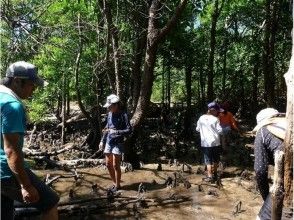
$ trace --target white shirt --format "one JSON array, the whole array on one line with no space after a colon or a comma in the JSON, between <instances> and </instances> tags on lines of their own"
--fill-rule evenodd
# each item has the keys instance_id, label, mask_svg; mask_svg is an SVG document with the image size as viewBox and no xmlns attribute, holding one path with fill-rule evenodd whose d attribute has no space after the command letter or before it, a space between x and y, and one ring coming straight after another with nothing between
<instances>
[{"instance_id":1,"label":"white shirt","mask_svg":"<svg viewBox=\"0 0 294 220\"><path fill-rule=\"evenodd\" d=\"M201 140L201 146L204 147L209 147L220 146L220 135L222 132L222 128L221 128L219 119L213 115L205 114L200 117L197 123L196 131L200 132Z\"/></svg>"}]
</instances>

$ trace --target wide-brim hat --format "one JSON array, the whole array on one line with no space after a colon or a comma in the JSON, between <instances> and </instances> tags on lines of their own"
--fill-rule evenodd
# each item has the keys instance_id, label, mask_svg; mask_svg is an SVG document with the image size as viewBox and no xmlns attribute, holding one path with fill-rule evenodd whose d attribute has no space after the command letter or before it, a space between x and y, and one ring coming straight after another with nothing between
<instances>
[{"instance_id":1,"label":"wide-brim hat","mask_svg":"<svg viewBox=\"0 0 294 220\"><path fill-rule=\"evenodd\" d=\"M284 139L286 134L287 126L287 121L285 117L274 117L270 118L263 120L258 124L256 126L253 130L252 132L255 134L259 129L265 126L269 131L277 137L281 139Z\"/></svg>"}]
</instances>

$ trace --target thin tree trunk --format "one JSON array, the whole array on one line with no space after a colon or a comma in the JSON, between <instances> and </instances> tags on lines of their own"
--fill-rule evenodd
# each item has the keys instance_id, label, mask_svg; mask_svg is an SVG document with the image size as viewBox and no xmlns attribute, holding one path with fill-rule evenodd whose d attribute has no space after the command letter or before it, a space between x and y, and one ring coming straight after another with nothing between
<instances>
[{"instance_id":1,"label":"thin tree trunk","mask_svg":"<svg viewBox=\"0 0 294 220\"><path fill-rule=\"evenodd\" d=\"M214 76L214 60L216 41L216 27L218 19L224 0L223 1L221 4L220 8L219 5L219 0L215 0L214 5L214 9L212 15L212 20L210 32L210 50L208 63L207 88L207 98L210 102L211 101L214 99L214 88L213 84Z\"/></svg>"},{"instance_id":2,"label":"thin tree trunk","mask_svg":"<svg viewBox=\"0 0 294 220\"><path fill-rule=\"evenodd\" d=\"M66 92L67 94L66 89L66 76L65 71L63 71L62 82L62 125L61 140L61 144L63 145L65 144L66 136L65 131L66 115Z\"/></svg>"},{"instance_id":3,"label":"thin tree trunk","mask_svg":"<svg viewBox=\"0 0 294 220\"><path fill-rule=\"evenodd\" d=\"M134 63L132 71L132 87L131 85L132 91L132 99L133 101L132 106L133 110L136 106L139 98L140 93L141 81L142 73L141 68L144 52L144 50L146 46L146 33L140 35L138 32L136 44L134 52Z\"/></svg>"},{"instance_id":4,"label":"thin tree trunk","mask_svg":"<svg viewBox=\"0 0 294 220\"><path fill-rule=\"evenodd\" d=\"M223 47L223 65L222 72L223 70L222 85L222 94L225 95L226 86L226 82L227 68L227 58L228 42L228 38L227 33L225 33Z\"/></svg>"},{"instance_id":5,"label":"thin tree trunk","mask_svg":"<svg viewBox=\"0 0 294 220\"><path fill-rule=\"evenodd\" d=\"M166 84L167 82L166 89L167 95L166 93L167 100L167 105L169 110L171 106L171 67L168 63L167 66L167 79Z\"/></svg>"},{"instance_id":6,"label":"thin tree trunk","mask_svg":"<svg viewBox=\"0 0 294 220\"><path fill-rule=\"evenodd\" d=\"M275 105L275 74L274 67L275 69L274 62L274 55L275 37L277 29L277 14L278 0L266 0L266 6L265 4L266 14L265 26L264 41L263 64L264 79L265 97L266 102L268 107L274 107Z\"/></svg>"},{"instance_id":7,"label":"thin tree trunk","mask_svg":"<svg viewBox=\"0 0 294 220\"><path fill-rule=\"evenodd\" d=\"M259 71L260 59L258 55L255 55L254 57L255 63L253 69L252 89L252 112L255 113L256 113L258 106L258 85Z\"/></svg>"},{"instance_id":8,"label":"thin tree trunk","mask_svg":"<svg viewBox=\"0 0 294 220\"><path fill-rule=\"evenodd\" d=\"M115 82L116 94L120 97L123 102L125 101L125 98L123 94L123 87L121 67L120 60L119 51L119 47L118 40L119 42L118 35L118 30L116 26L114 25L110 6L110 2L107 0L98 0L99 5L103 12L106 19L107 27L109 31L111 38L113 53L114 66L115 78Z\"/></svg>"},{"instance_id":9,"label":"thin tree trunk","mask_svg":"<svg viewBox=\"0 0 294 220\"><path fill-rule=\"evenodd\" d=\"M186 97L186 101L187 105L184 123L184 134L186 134L189 136L191 132L191 112L192 112L191 108L192 90L192 83L191 85L192 77L192 64L188 63L185 70L185 79L186 93L187 93Z\"/></svg>"},{"instance_id":10,"label":"thin tree trunk","mask_svg":"<svg viewBox=\"0 0 294 220\"><path fill-rule=\"evenodd\" d=\"M272 207L271 220L281 220L282 215L283 203L284 194L283 191L284 186L283 188L284 180L283 182L284 170L284 152L279 150L275 152L274 159L275 163L273 184L271 188L272 198Z\"/></svg>"}]
</instances>

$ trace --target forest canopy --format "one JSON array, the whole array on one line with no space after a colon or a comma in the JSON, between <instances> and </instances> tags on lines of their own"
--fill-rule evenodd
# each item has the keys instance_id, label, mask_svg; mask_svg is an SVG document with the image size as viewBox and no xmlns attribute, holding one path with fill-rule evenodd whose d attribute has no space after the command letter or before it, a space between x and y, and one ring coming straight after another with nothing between
<instances>
[{"instance_id":1,"label":"forest canopy","mask_svg":"<svg viewBox=\"0 0 294 220\"><path fill-rule=\"evenodd\" d=\"M285 112L286 96L286 88L283 76L288 67L291 48L291 21L290 2L282 0L224 0L204 1L196 0L184 1L174 0L170 1L84 0L45 1L41 0L35 1L3 0L1 4L1 72L3 77L8 64L20 60L25 60L34 63L38 68L40 73L49 83L46 89L39 91L29 104L32 119L37 121L43 118L44 112L60 115L63 98L67 102L80 100L87 112L91 113L91 109L102 104L109 93L118 93L128 106L130 112L134 113L145 102L149 101L168 104L181 102L200 110L209 101L216 99L229 101L244 114L248 111L256 113L260 107L271 106ZM150 14L153 6L157 15L152 20ZM143 95L147 100L140 100ZM152 34L156 40L152 41Z\"/></svg>"}]
</instances>

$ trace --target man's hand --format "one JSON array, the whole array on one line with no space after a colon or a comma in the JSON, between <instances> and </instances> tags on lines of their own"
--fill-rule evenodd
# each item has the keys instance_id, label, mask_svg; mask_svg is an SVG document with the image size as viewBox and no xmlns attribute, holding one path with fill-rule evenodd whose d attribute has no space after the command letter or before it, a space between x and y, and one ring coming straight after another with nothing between
<instances>
[{"instance_id":1,"label":"man's hand","mask_svg":"<svg viewBox=\"0 0 294 220\"><path fill-rule=\"evenodd\" d=\"M99 150L102 151L104 150L104 143L102 142L100 142L99 146Z\"/></svg>"},{"instance_id":2,"label":"man's hand","mask_svg":"<svg viewBox=\"0 0 294 220\"><path fill-rule=\"evenodd\" d=\"M109 129L108 132L110 134L117 134L117 130L113 129Z\"/></svg>"},{"instance_id":3,"label":"man's hand","mask_svg":"<svg viewBox=\"0 0 294 220\"><path fill-rule=\"evenodd\" d=\"M22 194L23 198L23 201L26 203L33 203L38 202L40 198L39 195L38 191L36 189L33 185L30 185L26 186L22 186L21 189Z\"/></svg>"}]
</instances>

